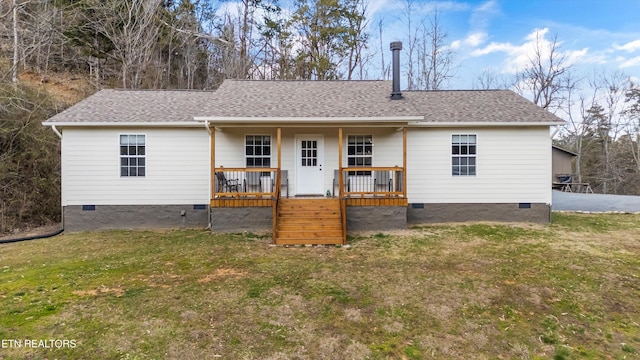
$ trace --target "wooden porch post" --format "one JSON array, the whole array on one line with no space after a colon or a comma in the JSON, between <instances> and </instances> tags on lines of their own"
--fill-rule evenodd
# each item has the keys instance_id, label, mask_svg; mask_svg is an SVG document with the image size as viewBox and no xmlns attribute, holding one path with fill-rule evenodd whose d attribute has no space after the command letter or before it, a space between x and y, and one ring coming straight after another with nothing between
<instances>
[{"instance_id":1,"label":"wooden porch post","mask_svg":"<svg viewBox=\"0 0 640 360\"><path fill-rule=\"evenodd\" d=\"M278 209L278 203L280 195L281 171L281 128L278 126L276 135L277 145L277 167L275 183L273 194L274 194L274 199L272 202L272 241L275 245L277 241L277 231Z\"/></svg>"},{"instance_id":2,"label":"wooden porch post","mask_svg":"<svg viewBox=\"0 0 640 360\"><path fill-rule=\"evenodd\" d=\"M403 178L403 193L405 200L407 196L407 129L406 125L403 129L403 173L404 171Z\"/></svg>"},{"instance_id":3,"label":"wooden porch post","mask_svg":"<svg viewBox=\"0 0 640 360\"><path fill-rule=\"evenodd\" d=\"M343 145L343 138L342 129L341 126L338 130L338 159L339 181L339 197L342 198L343 196L344 181L343 177L343 173L342 169L343 165L342 160L343 162L343 149L342 151Z\"/></svg>"},{"instance_id":4,"label":"wooden porch post","mask_svg":"<svg viewBox=\"0 0 640 360\"><path fill-rule=\"evenodd\" d=\"M215 199L215 180L216 182L215 173L215 130L216 132L215 125L210 131L210 151L211 167L211 171L210 175L211 179L211 199Z\"/></svg>"},{"instance_id":5,"label":"wooden porch post","mask_svg":"<svg viewBox=\"0 0 640 360\"><path fill-rule=\"evenodd\" d=\"M278 157L277 163L277 167L279 171L281 168L281 129L279 126L277 129L277 159Z\"/></svg>"}]
</instances>

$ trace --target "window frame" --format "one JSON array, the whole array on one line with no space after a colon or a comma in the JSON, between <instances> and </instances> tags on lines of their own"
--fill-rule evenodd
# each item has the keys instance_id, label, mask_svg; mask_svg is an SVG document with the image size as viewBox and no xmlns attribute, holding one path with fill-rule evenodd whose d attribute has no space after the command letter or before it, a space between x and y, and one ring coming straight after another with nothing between
<instances>
[{"instance_id":1,"label":"window frame","mask_svg":"<svg viewBox=\"0 0 640 360\"><path fill-rule=\"evenodd\" d=\"M374 167L375 140L374 135L370 133L371 134L347 134L346 139L346 161L347 167ZM371 176L373 172L369 171L349 171L347 175L354 176L352 175L363 176ZM356 137L356 141L353 146L355 147L354 153L352 156L349 152L350 145L349 138L351 137ZM357 154L357 146L359 146L358 137L362 137L363 139L362 145L364 154ZM366 154L366 148L367 144L366 142L367 138L370 138L370 146L371 150L370 154ZM358 159L362 159L363 165L358 165ZM354 165L350 165L350 159L354 159ZM366 158L370 159L370 164L366 164Z\"/></svg>"},{"instance_id":2,"label":"window frame","mask_svg":"<svg viewBox=\"0 0 640 360\"><path fill-rule=\"evenodd\" d=\"M146 155L148 146L147 134L143 133L118 133L118 147L119 153L118 157L119 161L119 178L145 178L147 175ZM136 136L136 144L131 145L129 140L131 136ZM129 151L131 146L135 146L136 154L130 154ZM143 140L143 144L139 146L137 138L142 136ZM127 144L123 145L122 138L123 136L127 136ZM123 155L123 146L127 147L127 153ZM136 159L136 165L131 165L131 159ZM143 147L143 154L139 154L139 147ZM131 169L136 168L135 174L131 174ZM127 158L127 164L123 166L123 160ZM128 169L127 174L123 174L124 168ZM143 165L139 165L140 161L142 161ZM142 174L140 174L140 170L142 170Z\"/></svg>"},{"instance_id":3,"label":"window frame","mask_svg":"<svg viewBox=\"0 0 640 360\"><path fill-rule=\"evenodd\" d=\"M273 136L270 134L245 134L244 139L244 163L246 168L271 168L273 152L273 140L272 142ZM255 143L250 145L253 147L253 154L247 154L248 146L248 137L257 137L269 137L269 146L268 144L269 153L266 157L265 154L255 155L255 150L256 146ZM258 166L255 165L255 159L259 159L263 159L261 160L262 165ZM264 159L269 158L269 165L264 167ZM250 157L254 159L254 164L249 166L249 161ZM258 146L262 147L261 148L261 153L267 147L263 144Z\"/></svg>"},{"instance_id":4,"label":"window frame","mask_svg":"<svg viewBox=\"0 0 640 360\"><path fill-rule=\"evenodd\" d=\"M478 165L477 161L478 153L478 137L477 133L451 133L449 149L451 160L451 164L450 168L452 177L475 177L478 173ZM459 137L459 141L455 142L455 137ZM473 137L473 142L469 142L471 137ZM465 142L462 141L462 137L466 138ZM458 150L456 154L456 146L458 146Z\"/></svg>"}]
</instances>

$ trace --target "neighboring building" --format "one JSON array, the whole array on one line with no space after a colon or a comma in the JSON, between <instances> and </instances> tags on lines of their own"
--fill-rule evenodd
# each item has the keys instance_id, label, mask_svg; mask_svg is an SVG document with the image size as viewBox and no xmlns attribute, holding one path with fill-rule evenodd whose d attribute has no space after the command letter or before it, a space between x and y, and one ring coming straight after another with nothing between
<instances>
[{"instance_id":1,"label":"neighboring building","mask_svg":"<svg viewBox=\"0 0 640 360\"><path fill-rule=\"evenodd\" d=\"M62 137L62 204L65 230L73 231L103 228L209 226L215 231L242 231L273 230L276 243L343 243L348 230L381 230L419 223L475 220L550 222L551 189L547 180L552 176L550 127L563 124L562 120L511 91L411 91L400 94L398 82L384 81L256 81L226 80L217 91L103 90L46 121Z\"/></svg>"},{"instance_id":2,"label":"neighboring building","mask_svg":"<svg viewBox=\"0 0 640 360\"><path fill-rule=\"evenodd\" d=\"M574 178L575 174L573 162L574 158L578 156L578 154L574 152L561 148L557 146L552 146L552 183L556 183L560 181L559 176L563 177L570 176ZM576 179L572 179L573 181L578 180Z\"/></svg>"}]
</instances>

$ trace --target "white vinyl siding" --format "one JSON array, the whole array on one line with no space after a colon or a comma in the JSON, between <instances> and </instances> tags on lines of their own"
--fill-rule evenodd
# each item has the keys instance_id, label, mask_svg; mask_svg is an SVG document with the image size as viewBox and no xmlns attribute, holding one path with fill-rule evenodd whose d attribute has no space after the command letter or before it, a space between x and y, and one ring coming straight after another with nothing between
<instances>
[{"instance_id":1,"label":"white vinyl siding","mask_svg":"<svg viewBox=\"0 0 640 360\"><path fill-rule=\"evenodd\" d=\"M410 128L408 132L408 170L408 199L410 203L513 203L526 202L551 204L551 188L548 180L551 175L551 141L548 127L519 127L517 128L492 128L452 129ZM479 143L476 156L477 176L452 176L451 146L452 134L476 134Z\"/></svg>"},{"instance_id":2,"label":"white vinyl siding","mask_svg":"<svg viewBox=\"0 0 640 360\"><path fill-rule=\"evenodd\" d=\"M206 129L107 129L85 128L65 128L63 132L62 147L62 205L145 205L168 204L205 204L209 203L210 181L210 163L209 136ZM120 177L121 158L119 148L120 134L145 134L145 144L146 172L144 177Z\"/></svg>"}]
</instances>

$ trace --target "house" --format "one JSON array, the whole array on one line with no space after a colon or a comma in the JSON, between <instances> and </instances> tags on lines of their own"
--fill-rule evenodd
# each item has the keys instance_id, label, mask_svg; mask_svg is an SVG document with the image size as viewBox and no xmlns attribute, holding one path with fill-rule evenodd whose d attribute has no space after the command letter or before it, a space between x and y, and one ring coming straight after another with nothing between
<instances>
[{"instance_id":1,"label":"house","mask_svg":"<svg viewBox=\"0 0 640 360\"><path fill-rule=\"evenodd\" d=\"M44 122L62 138L62 209L65 230L74 231L104 228L210 226L215 231L272 231L277 244L318 243L343 243L349 230L384 230L418 223L460 221L505 221L550 222L551 205L551 148L550 127L563 124L562 120L511 91L399 91L398 45L394 42L394 81L272 81L226 80L217 91L103 90Z\"/></svg>"}]
</instances>

